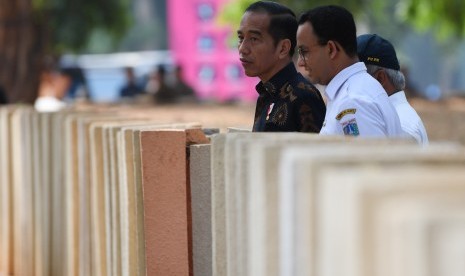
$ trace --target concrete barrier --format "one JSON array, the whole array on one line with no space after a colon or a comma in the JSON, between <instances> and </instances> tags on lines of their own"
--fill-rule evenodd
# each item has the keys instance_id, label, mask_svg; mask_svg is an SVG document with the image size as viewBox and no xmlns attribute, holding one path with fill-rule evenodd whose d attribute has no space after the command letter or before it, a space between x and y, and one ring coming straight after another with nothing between
<instances>
[{"instance_id":1,"label":"concrete barrier","mask_svg":"<svg viewBox=\"0 0 465 276\"><path fill-rule=\"evenodd\" d=\"M211 129L202 131L201 124L188 122L170 123L167 116L161 120L144 110L120 110L111 107L40 114L28 107L10 106L0 108L0 275L254 275L395 275L464 275L462 260L465 256L465 199L464 148L458 144L433 142L445 140L463 142L462 112L453 110L424 117L428 128L438 128L429 147L422 148L408 141L325 137L303 133L252 133L247 129L231 127L226 134L204 135L218 132Z\"/></svg>"}]
</instances>

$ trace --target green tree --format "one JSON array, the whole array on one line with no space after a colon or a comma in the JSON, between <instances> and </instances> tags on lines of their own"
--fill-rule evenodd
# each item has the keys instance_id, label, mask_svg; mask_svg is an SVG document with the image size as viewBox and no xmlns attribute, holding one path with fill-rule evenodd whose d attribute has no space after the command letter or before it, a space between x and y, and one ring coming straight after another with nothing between
<instances>
[{"instance_id":1,"label":"green tree","mask_svg":"<svg viewBox=\"0 0 465 276\"><path fill-rule=\"evenodd\" d=\"M248 6L257 0L232 0L222 7L219 19L220 23L227 22L234 24L236 26L238 26L241 18L244 11ZM372 1L364 0L335 0L330 3L336 5L340 5L345 7L351 11L356 14L361 12L365 10L367 4L377 6L377 10L382 9L384 0L376 0ZM283 4L291 8L295 12L297 16L301 13L309 9L322 5L328 5L328 2L324 0L281 0L273 2L278 2Z\"/></svg>"},{"instance_id":2,"label":"green tree","mask_svg":"<svg viewBox=\"0 0 465 276\"><path fill-rule=\"evenodd\" d=\"M116 40L123 35L129 24L129 0L24 0L20 1L0 0L0 84L5 88L11 102L20 102L31 103L36 99L40 73L43 67L46 56L57 56L65 51L76 51L85 47L94 30L103 30Z\"/></svg>"},{"instance_id":3,"label":"green tree","mask_svg":"<svg viewBox=\"0 0 465 276\"><path fill-rule=\"evenodd\" d=\"M425 30L432 29L436 35L437 38L442 41L451 38L459 39L465 37L465 1L461 0L409 0L407 1L399 1L399 5L398 14L400 19L410 23L419 30Z\"/></svg>"},{"instance_id":4,"label":"green tree","mask_svg":"<svg viewBox=\"0 0 465 276\"><path fill-rule=\"evenodd\" d=\"M461 0L353 0L333 0L330 4L340 5L345 7L351 11L355 16L361 16L371 24L379 25L385 23L399 26L406 23L413 26L419 31L432 30L436 35L439 40L443 40L452 38L459 39L465 37L465 1ZM221 15L220 22L233 22L237 27L245 7L256 1L252 0L233 0L224 6ZM304 11L317 6L329 4L327 0L280 0L275 2L283 3L293 9L297 15Z\"/></svg>"}]
</instances>

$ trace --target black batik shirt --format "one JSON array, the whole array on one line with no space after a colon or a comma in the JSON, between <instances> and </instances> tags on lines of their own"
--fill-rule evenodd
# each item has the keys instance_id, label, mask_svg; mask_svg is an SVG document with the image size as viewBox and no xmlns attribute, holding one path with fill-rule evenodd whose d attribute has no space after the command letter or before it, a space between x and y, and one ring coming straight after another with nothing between
<instances>
[{"instance_id":1,"label":"black batik shirt","mask_svg":"<svg viewBox=\"0 0 465 276\"><path fill-rule=\"evenodd\" d=\"M261 82L255 87L259 95L257 100L253 130L255 132L310 132L319 133L325 117L326 107L319 91L297 71L292 62L275 75L267 82Z\"/></svg>"}]
</instances>

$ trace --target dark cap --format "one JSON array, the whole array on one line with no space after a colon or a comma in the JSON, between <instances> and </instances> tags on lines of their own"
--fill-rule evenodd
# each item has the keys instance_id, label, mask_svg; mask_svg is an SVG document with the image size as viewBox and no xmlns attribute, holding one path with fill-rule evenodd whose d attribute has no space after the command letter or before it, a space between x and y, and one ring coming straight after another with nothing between
<instances>
[{"instance_id":1,"label":"dark cap","mask_svg":"<svg viewBox=\"0 0 465 276\"><path fill-rule=\"evenodd\" d=\"M366 34L358 36L357 41L357 50L360 61L369 64L375 65L389 69L400 70L399 64L394 47L390 42L383 38L375 34Z\"/></svg>"}]
</instances>

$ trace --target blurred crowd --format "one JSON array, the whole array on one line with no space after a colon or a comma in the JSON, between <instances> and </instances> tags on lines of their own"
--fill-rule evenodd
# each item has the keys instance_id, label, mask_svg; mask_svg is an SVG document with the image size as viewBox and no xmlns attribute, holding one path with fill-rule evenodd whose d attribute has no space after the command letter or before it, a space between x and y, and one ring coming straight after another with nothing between
<instances>
[{"instance_id":1,"label":"blurred crowd","mask_svg":"<svg viewBox=\"0 0 465 276\"><path fill-rule=\"evenodd\" d=\"M140 96L144 96L152 99L155 104L169 104L185 102L189 102L194 103L198 101L194 90L190 85L186 83L183 77L183 70L181 65L176 66L170 77L164 65L159 65L156 69L151 72L146 78L141 81L137 79L134 73L134 68L130 67L125 68L126 83L120 90L120 97L122 101L133 101Z\"/></svg>"},{"instance_id":2,"label":"blurred crowd","mask_svg":"<svg viewBox=\"0 0 465 276\"><path fill-rule=\"evenodd\" d=\"M197 103L199 101L194 90L184 79L182 66L178 65L169 69L164 65L158 65L150 73L138 77L135 73L135 68L131 67L120 68L125 76L124 83L119 90L117 101L126 104L141 103L164 104L189 103ZM53 62L46 61L43 69L40 75L37 99L34 104L37 111L50 112L57 111L65 107L67 103L80 102L92 102L91 95L85 72L82 68L76 66L61 68ZM0 104L9 104L7 91L0 84Z\"/></svg>"}]
</instances>

